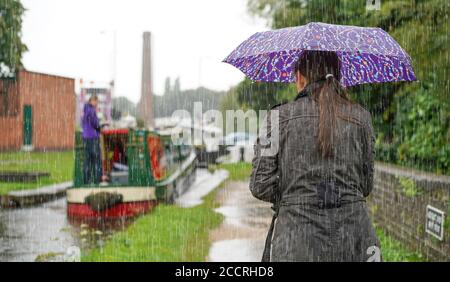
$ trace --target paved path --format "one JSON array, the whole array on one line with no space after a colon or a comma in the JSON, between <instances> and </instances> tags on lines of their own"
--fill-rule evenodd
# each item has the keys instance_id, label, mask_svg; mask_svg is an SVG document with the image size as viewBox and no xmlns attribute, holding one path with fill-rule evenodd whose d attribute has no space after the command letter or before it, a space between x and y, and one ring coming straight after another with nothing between
<instances>
[{"instance_id":1,"label":"paved path","mask_svg":"<svg viewBox=\"0 0 450 282\"><path fill-rule=\"evenodd\" d=\"M209 252L207 261L229 261L233 262L240 261L260 261L262 254L265 240L270 224L272 216L272 211L269 203L262 202L253 197L249 191L247 182L226 182L225 187L217 194L217 199L221 206L215 210L224 215L225 219L221 226L211 232L210 236L213 243Z\"/></svg>"},{"instance_id":2,"label":"paved path","mask_svg":"<svg viewBox=\"0 0 450 282\"><path fill-rule=\"evenodd\" d=\"M175 202L178 206L185 207L191 207L196 206L204 202L202 198L218 187L221 183L227 179L229 174L227 170L217 170L213 173L211 173L207 170L198 168L196 171L196 180L186 192L178 197Z\"/></svg>"}]
</instances>

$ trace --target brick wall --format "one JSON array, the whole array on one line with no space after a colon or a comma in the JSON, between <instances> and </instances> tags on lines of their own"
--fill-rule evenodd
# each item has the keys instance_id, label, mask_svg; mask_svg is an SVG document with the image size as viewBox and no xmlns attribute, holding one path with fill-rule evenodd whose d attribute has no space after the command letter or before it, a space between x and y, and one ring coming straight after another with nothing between
<instances>
[{"instance_id":1,"label":"brick wall","mask_svg":"<svg viewBox=\"0 0 450 282\"><path fill-rule=\"evenodd\" d=\"M20 107L19 90L18 84L13 81L4 81L0 80L0 89L1 95L0 99L3 101L0 104L0 150L5 149L19 149L22 142L22 137L20 129L22 125L19 116L21 113ZM8 97L6 98L6 94Z\"/></svg>"},{"instance_id":2,"label":"brick wall","mask_svg":"<svg viewBox=\"0 0 450 282\"><path fill-rule=\"evenodd\" d=\"M39 150L48 149L52 150L57 149L70 149L74 147L75 115L75 103L74 80L67 78L31 72L21 72L19 77L20 81L20 92L22 100L22 106L28 104L33 106L33 147Z\"/></svg>"},{"instance_id":3,"label":"brick wall","mask_svg":"<svg viewBox=\"0 0 450 282\"><path fill-rule=\"evenodd\" d=\"M17 150L21 148L23 141L23 109L24 105L32 105L32 141L33 147L37 150L51 150L72 149L74 145L75 117L75 104L74 79L26 71L20 71L14 87L18 88L19 102L19 113L15 116L0 116L0 129L2 133L0 136L0 150Z\"/></svg>"},{"instance_id":4,"label":"brick wall","mask_svg":"<svg viewBox=\"0 0 450 282\"><path fill-rule=\"evenodd\" d=\"M449 261L450 257L449 222L448 217L450 182L450 177L436 175L419 171L381 163L377 163L375 168L374 189L368 200L368 207L374 222L384 230L389 235L397 239L411 249L421 253L429 260L436 261ZM441 210L445 213L444 238L442 241L425 232L426 210L427 205L430 205Z\"/></svg>"}]
</instances>

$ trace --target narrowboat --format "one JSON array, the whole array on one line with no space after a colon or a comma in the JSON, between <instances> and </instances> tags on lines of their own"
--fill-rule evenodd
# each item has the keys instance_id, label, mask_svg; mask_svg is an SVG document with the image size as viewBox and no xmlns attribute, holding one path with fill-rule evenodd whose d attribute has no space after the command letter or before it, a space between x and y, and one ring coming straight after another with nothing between
<instances>
[{"instance_id":1,"label":"narrowboat","mask_svg":"<svg viewBox=\"0 0 450 282\"><path fill-rule=\"evenodd\" d=\"M108 181L96 185L85 183L83 171L84 163L84 150L81 132L76 133L75 167L74 172L74 185L67 190L67 212L69 219L109 219L134 217L148 212L160 202L171 203L188 188L195 179L195 173L197 158L192 146L173 143L170 132L154 131L139 129L123 128L125 129L103 129L100 136L103 175L109 177Z\"/></svg>"}]
</instances>

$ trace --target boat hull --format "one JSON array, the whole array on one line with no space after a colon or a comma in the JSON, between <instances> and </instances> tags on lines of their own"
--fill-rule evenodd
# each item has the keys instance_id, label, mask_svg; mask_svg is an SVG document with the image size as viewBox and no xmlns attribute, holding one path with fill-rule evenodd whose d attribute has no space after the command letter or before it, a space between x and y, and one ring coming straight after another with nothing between
<instances>
[{"instance_id":1,"label":"boat hull","mask_svg":"<svg viewBox=\"0 0 450 282\"><path fill-rule=\"evenodd\" d=\"M135 217L146 213L150 211L156 204L156 200L154 201L132 202L126 203L122 203L114 205L114 206L103 211L95 211L87 204L68 203L67 209L67 213L69 217L74 218L106 218L104 219L112 218Z\"/></svg>"},{"instance_id":2,"label":"boat hull","mask_svg":"<svg viewBox=\"0 0 450 282\"><path fill-rule=\"evenodd\" d=\"M164 180L156 182L154 186L147 187L141 186L134 187L126 186L106 186L84 187L75 187L67 189L67 214L70 220L78 219L83 221L92 219L97 220L132 218L148 212L160 202L170 203L174 203L176 199L186 191L195 180L196 160L196 155L192 151L188 158L186 158L177 170ZM92 198L98 198L92 202Z\"/></svg>"},{"instance_id":3,"label":"boat hull","mask_svg":"<svg viewBox=\"0 0 450 282\"><path fill-rule=\"evenodd\" d=\"M72 188L67 190L67 214L69 218L95 219L98 218L108 219L134 217L144 214L150 211L157 203L154 187L95 187L93 188ZM121 201L113 204L106 208L100 210L88 202L86 198L102 194L103 193L107 193L111 195L120 195Z\"/></svg>"}]
</instances>

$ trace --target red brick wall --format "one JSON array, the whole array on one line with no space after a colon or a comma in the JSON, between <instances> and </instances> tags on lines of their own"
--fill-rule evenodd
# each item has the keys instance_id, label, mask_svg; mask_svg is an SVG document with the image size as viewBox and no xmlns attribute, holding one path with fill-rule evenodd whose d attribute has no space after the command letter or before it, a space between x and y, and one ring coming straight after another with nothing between
<instances>
[{"instance_id":1,"label":"red brick wall","mask_svg":"<svg viewBox=\"0 0 450 282\"><path fill-rule=\"evenodd\" d=\"M24 105L32 105L33 129L32 144L36 150L48 150L71 149L74 147L75 113L75 102L74 81L73 79L25 71L19 71L17 82L20 99L19 114L15 117L8 118L0 117L0 130L7 133L0 135L0 150L12 150L21 148L23 140L23 109Z\"/></svg>"},{"instance_id":2,"label":"red brick wall","mask_svg":"<svg viewBox=\"0 0 450 282\"><path fill-rule=\"evenodd\" d=\"M18 86L18 84L12 81L8 82L4 82L0 79L0 89L1 95L5 95L7 94L2 92L7 90L9 106L8 104L9 112L5 112L6 108L6 105L3 105L4 100L1 104L0 114L0 150L9 149L19 149L21 145L22 132L21 121L19 117L21 113ZM10 84L7 86L3 84ZM3 99L3 96L0 98Z\"/></svg>"}]
</instances>

